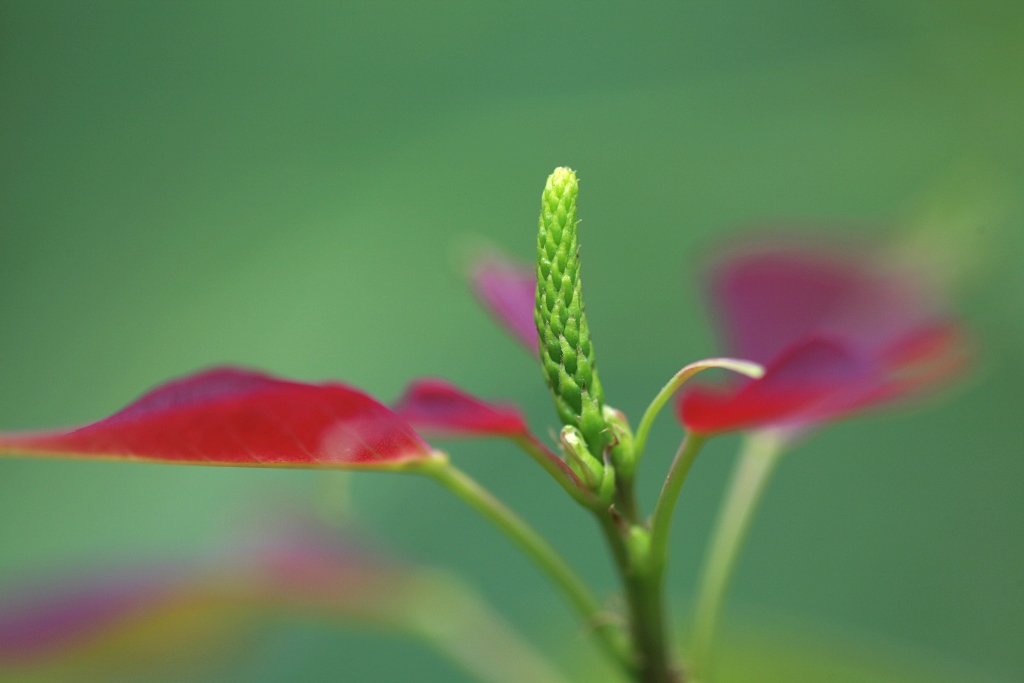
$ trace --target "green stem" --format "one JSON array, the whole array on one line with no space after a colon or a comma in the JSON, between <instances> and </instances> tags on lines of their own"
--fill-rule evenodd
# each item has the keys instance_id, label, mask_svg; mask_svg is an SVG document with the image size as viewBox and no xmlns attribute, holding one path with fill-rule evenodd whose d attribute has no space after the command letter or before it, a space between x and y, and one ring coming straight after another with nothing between
<instances>
[{"instance_id":1,"label":"green stem","mask_svg":"<svg viewBox=\"0 0 1024 683\"><path fill-rule=\"evenodd\" d=\"M669 683L681 680L681 676L674 666L666 635L667 619L664 610L664 578L667 561L668 537L675 505L685 478L705 439L701 434L690 434L684 440L674 460L657 504L649 532L641 527L632 527L626 531L634 537L628 540L610 518L602 518L603 528L612 545L626 591L629 606L637 671L635 675L642 683Z\"/></svg>"},{"instance_id":2,"label":"green stem","mask_svg":"<svg viewBox=\"0 0 1024 683\"><path fill-rule=\"evenodd\" d=\"M633 651L631 676L639 683L676 683L680 678L668 646L663 601L659 585L651 580L648 561L649 556L645 541L646 531L641 527L624 525L608 513L598 515L603 530L609 542L624 589L629 612L629 619ZM628 538L635 533L634 539Z\"/></svg>"},{"instance_id":3,"label":"green stem","mask_svg":"<svg viewBox=\"0 0 1024 683\"><path fill-rule=\"evenodd\" d=\"M682 441L673 461L665 481L651 520L650 543L651 567L654 581L661 583L667 566L669 539L674 512L681 490L693 463L706 440L706 436L690 431Z\"/></svg>"},{"instance_id":4,"label":"green stem","mask_svg":"<svg viewBox=\"0 0 1024 683\"><path fill-rule=\"evenodd\" d=\"M646 575L639 575L632 584L627 582L630 606L634 621L635 648L638 656L639 674L638 679L644 683L681 683L682 679L671 652L667 635L667 622L664 610L664 597L660 586Z\"/></svg>"},{"instance_id":5,"label":"green stem","mask_svg":"<svg viewBox=\"0 0 1024 683\"><path fill-rule=\"evenodd\" d=\"M635 481L632 477L622 476L619 480L616 491L615 504L616 508L625 519L634 524L639 521L640 511L635 494Z\"/></svg>"},{"instance_id":6,"label":"green stem","mask_svg":"<svg viewBox=\"0 0 1024 683\"><path fill-rule=\"evenodd\" d=\"M607 620L603 607L584 582L558 553L534 529L477 482L439 455L427 461L419 467L419 471L430 476L476 510L504 533L546 574L592 631L604 650L621 666L629 667L626 646L619 631Z\"/></svg>"},{"instance_id":7,"label":"green stem","mask_svg":"<svg viewBox=\"0 0 1024 683\"><path fill-rule=\"evenodd\" d=\"M706 369L717 368L730 370L757 379L764 375L764 367L758 364L748 361L726 358L713 358L700 361L687 365L674 375L671 379L659 392L651 402L641 419L635 436L632 472L636 472L643 454L648 436L655 419L660 411L675 392L689 379L696 374Z\"/></svg>"},{"instance_id":8,"label":"green stem","mask_svg":"<svg viewBox=\"0 0 1024 683\"><path fill-rule=\"evenodd\" d=\"M664 485L648 530L640 525L619 523L608 513L598 515L611 547L625 588L629 608L635 661L634 677L642 683L672 683L682 680L681 673L675 668L667 637L667 619L665 613L664 579L667 563L669 532L674 511L681 489L692 464L706 439L705 435L690 433L683 441L675 457Z\"/></svg>"},{"instance_id":9,"label":"green stem","mask_svg":"<svg viewBox=\"0 0 1024 683\"><path fill-rule=\"evenodd\" d=\"M694 680L707 683L711 680L711 659L713 644L725 597L743 544L747 536L754 513L772 473L783 451L783 441L772 433L763 432L749 435L735 470L729 490L722 507L707 555L698 589L693 628L691 664Z\"/></svg>"}]
</instances>

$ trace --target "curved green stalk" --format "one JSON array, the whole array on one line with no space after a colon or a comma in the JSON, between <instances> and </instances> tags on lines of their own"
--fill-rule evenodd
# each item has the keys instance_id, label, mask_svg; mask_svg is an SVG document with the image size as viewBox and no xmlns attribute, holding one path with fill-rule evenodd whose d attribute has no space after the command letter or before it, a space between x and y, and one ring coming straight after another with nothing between
<instances>
[{"instance_id":1,"label":"curved green stalk","mask_svg":"<svg viewBox=\"0 0 1024 683\"><path fill-rule=\"evenodd\" d=\"M573 569L534 529L472 478L451 464L445 456L440 455L420 465L417 470L431 477L475 509L504 533L540 568L563 594L602 645L602 649L620 665L628 669L629 663L627 648L620 631L607 621L603 606Z\"/></svg>"},{"instance_id":2,"label":"curved green stalk","mask_svg":"<svg viewBox=\"0 0 1024 683\"><path fill-rule=\"evenodd\" d=\"M726 369L756 379L763 377L764 369L760 364L743 360L727 358L711 358L687 365L674 375L653 399L643 415L636 431L632 461L632 471L627 473L630 478L638 467L643 454L648 436L655 419L660 411L675 392L688 380L701 371L714 368Z\"/></svg>"},{"instance_id":3,"label":"curved green stalk","mask_svg":"<svg viewBox=\"0 0 1024 683\"><path fill-rule=\"evenodd\" d=\"M754 433L748 437L736 467L728 493L723 504L706 558L698 588L692 636L691 664L694 682L709 683L711 674L711 658L713 643L727 590L755 511L771 475L783 452L783 440L772 432Z\"/></svg>"},{"instance_id":4,"label":"curved green stalk","mask_svg":"<svg viewBox=\"0 0 1024 683\"><path fill-rule=\"evenodd\" d=\"M661 582L667 565L669 537L674 512L682 486L695 459L707 438L706 436L698 433L689 432L683 440L675 456L664 484L651 520L650 535L650 551L652 575L652 581Z\"/></svg>"}]
</instances>

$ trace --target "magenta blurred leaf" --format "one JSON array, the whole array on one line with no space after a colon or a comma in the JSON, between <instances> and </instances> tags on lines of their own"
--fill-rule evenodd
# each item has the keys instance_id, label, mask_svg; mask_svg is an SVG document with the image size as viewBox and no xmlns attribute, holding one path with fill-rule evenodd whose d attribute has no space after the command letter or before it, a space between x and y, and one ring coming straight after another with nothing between
<instances>
[{"instance_id":1,"label":"magenta blurred leaf","mask_svg":"<svg viewBox=\"0 0 1024 683\"><path fill-rule=\"evenodd\" d=\"M877 405L906 398L940 385L965 367L967 356L965 336L958 324L943 311L936 292L910 270L885 264L856 248L839 251L803 246L763 245L734 252L717 263L711 275L711 299L721 323L729 353L765 364L767 373L759 380L738 382L723 388L697 387L683 394L679 406L681 418L688 428L703 433L767 427L798 429Z\"/></svg>"},{"instance_id":2,"label":"magenta blurred leaf","mask_svg":"<svg viewBox=\"0 0 1024 683\"><path fill-rule=\"evenodd\" d=\"M534 316L537 282L534 266L519 263L496 252L490 252L475 263L471 272L471 279L477 296L490 313L517 340L533 354L538 354L538 337Z\"/></svg>"},{"instance_id":3,"label":"magenta blurred leaf","mask_svg":"<svg viewBox=\"0 0 1024 683\"><path fill-rule=\"evenodd\" d=\"M858 349L875 352L897 343L916 329L944 318L937 296L918 273L882 263L864 247L856 245L832 246L761 243L730 252L714 266L710 280L710 297L729 350L742 357L767 365L795 343L817 334L847 341Z\"/></svg>"},{"instance_id":4,"label":"magenta blurred leaf","mask_svg":"<svg viewBox=\"0 0 1024 683\"><path fill-rule=\"evenodd\" d=\"M294 619L376 626L422 639L476 679L498 683L565 683L559 674L464 585L441 573L402 566L367 553L322 524L295 519L247 545L216 557L173 567L147 567L103 573L55 585L44 582L13 600L0 592L0 678L16 680L149 680L154 671L202 670L204 661L220 666L230 650L243 655L260 625L272 620Z\"/></svg>"},{"instance_id":5,"label":"magenta blurred leaf","mask_svg":"<svg viewBox=\"0 0 1024 683\"><path fill-rule=\"evenodd\" d=\"M338 383L308 384L283 380L243 369L218 368L173 381L153 390L114 415L84 427L28 433L0 433L0 453L70 456L208 465L303 467L377 468L391 469L428 457L431 450L407 424L386 407L359 390Z\"/></svg>"},{"instance_id":6,"label":"magenta blurred leaf","mask_svg":"<svg viewBox=\"0 0 1024 683\"><path fill-rule=\"evenodd\" d=\"M156 610L168 604L174 597L174 579L170 576L158 576L140 572L136 575L107 576L93 580L48 587L46 592L0 605L0 664L5 668L51 658L56 651L71 651L88 644L97 634L122 624L129 615Z\"/></svg>"},{"instance_id":7,"label":"magenta blurred leaf","mask_svg":"<svg viewBox=\"0 0 1024 683\"><path fill-rule=\"evenodd\" d=\"M420 379L410 384L403 395L393 406L394 412L421 434L444 436L515 436L528 433L529 429L520 411L512 405L488 403L465 392L447 382L437 379Z\"/></svg>"}]
</instances>

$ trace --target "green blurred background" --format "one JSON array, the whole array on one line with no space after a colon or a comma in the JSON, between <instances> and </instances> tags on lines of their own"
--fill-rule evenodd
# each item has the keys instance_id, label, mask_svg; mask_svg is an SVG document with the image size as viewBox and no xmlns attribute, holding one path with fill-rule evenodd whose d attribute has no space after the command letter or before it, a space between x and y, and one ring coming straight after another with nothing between
<instances>
[{"instance_id":1,"label":"green blurred background","mask_svg":"<svg viewBox=\"0 0 1024 683\"><path fill-rule=\"evenodd\" d=\"M768 224L885 238L937 253L953 278L957 305L976 331L980 359L970 380L924 407L830 426L784 460L753 530L728 607L728 633L794 634L790 640L873 652L980 681L1024 681L1024 221L1024 5L1019 1L811 0L638 3L58 3L1 1L0 6L0 429L29 428L89 421L109 413L163 379L217 363L240 363L303 379L342 378L390 401L413 376L440 375L482 395L519 401L542 434L554 420L538 369L481 313L461 278L461 254L478 237L530 258L543 179L558 164L578 168L588 311L609 401L634 417L678 366L717 351L697 286L701 257L726 237ZM0 461L0 583L124 561L198 556L215 547L253 516L320 495L324 480L308 472L23 461ZM552 656L578 660L587 648L559 598L504 539L425 479L368 474L348 479L350 521L404 559L455 568ZM422 646L376 635L283 624L216 679L244 681L468 681ZM594 526L524 456L502 443L459 443L452 457L523 512L599 586L614 584ZM675 613L685 616L700 555L737 443L722 438L698 462L681 506L673 568ZM643 484L649 501L681 431L665 416L655 431Z\"/></svg>"}]
</instances>

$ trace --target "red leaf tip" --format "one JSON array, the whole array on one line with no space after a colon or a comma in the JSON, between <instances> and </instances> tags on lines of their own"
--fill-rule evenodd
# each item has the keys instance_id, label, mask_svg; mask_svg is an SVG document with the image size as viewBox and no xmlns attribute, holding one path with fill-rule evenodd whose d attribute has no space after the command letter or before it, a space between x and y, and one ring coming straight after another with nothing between
<instances>
[{"instance_id":1,"label":"red leaf tip","mask_svg":"<svg viewBox=\"0 0 1024 683\"><path fill-rule=\"evenodd\" d=\"M511 405L489 403L467 393L445 381L437 379L420 379L410 384L403 395L394 405L394 411L416 429L424 433L445 436L514 436L528 433L528 426L518 409Z\"/></svg>"}]
</instances>

